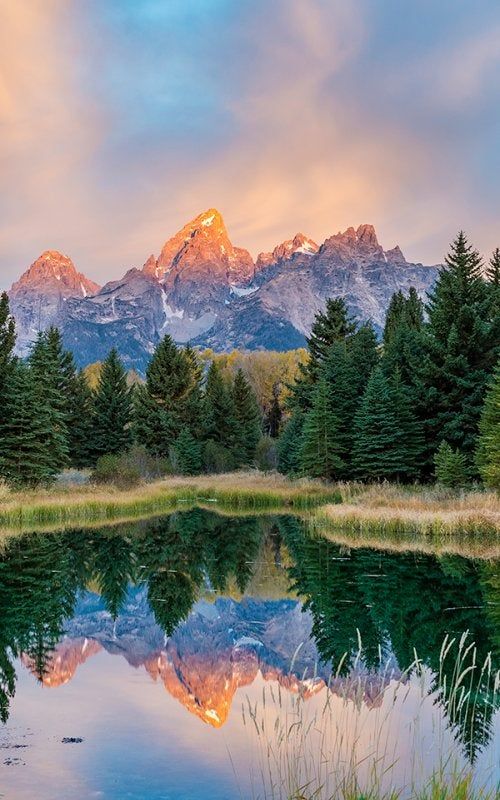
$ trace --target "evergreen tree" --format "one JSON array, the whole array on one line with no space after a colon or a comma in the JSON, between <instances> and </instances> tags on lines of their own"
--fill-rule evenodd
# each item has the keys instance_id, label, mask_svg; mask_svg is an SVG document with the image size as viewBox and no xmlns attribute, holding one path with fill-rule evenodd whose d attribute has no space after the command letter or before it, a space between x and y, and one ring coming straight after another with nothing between
<instances>
[{"instance_id":1,"label":"evergreen tree","mask_svg":"<svg viewBox=\"0 0 500 800\"><path fill-rule=\"evenodd\" d=\"M235 376L232 388L232 400L235 423L235 435L233 449L236 464L238 467L251 464L255 459L256 448L261 435L261 414L254 391L244 376L240 368Z\"/></svg>"},{"instance_id":2,"label":"evergreen tree","mask_svg":"<svg viewBox=\"0 0 500 800\"><path fill-rule=\"evenodd\" d=\"M330 389L326 377L321 377L315 387L312 402L312 408L307 412L304 423L299 458L301 470L312 477L332 480L345 470L345 464L339 454L339 446L337 435L339 428L339 421L334 413Z\"/></svg>"},{"instance_id":3,"label":"evergreen tree","mask_svg":"<svg viewBox=\"0 0 500 800\"><path fill-rule=\"evenodd\" d=\"M14 320L10 314L9 301L7 293L3 292L0 296L0 403L5 385L8 379L8 375L13 363L13 351L16 339Z\"/></svg>"},{"instance_id":4,"label":"evergreen tree","mask_svg":"<svg viewBox=\"0 0 500 800\"><path fill-rule=\"evenodd\" d=\"M132 444L131 428L132 402L131 391L127 384L127 374L115 348L113 348L103 364L93 402L94 406L92 451L94 460L104 455L122 453Z\"/></svg>"},{"instance_id":5,"label":"evergreen tree","mask_svg":"<svg viewBox=\"0 0 500 800\"><path fill-rule=\"evenodd\" d=\"M183 428L178 436L174 446L177 468L180 474L185 475L195 475L200 473L202 468L201 446L194 438L188 428Z\"/></svg>"},{"instance_id":6,"label":"evergreen tree","mask_svg":"<svg viewBox=\"0 0 500 800\"><path fill-rule=\"evenodd\" d=\"M34 380L31 369L24 362L18 362L11 371L4 395L2 413L0 417L0 476L10 484L18 486L32 486L53 481L59 471L59 466L49 449L55 438L52 428L54 417L49 405L45 402L39 386Z\"/></svg>"},{"instance_id":7,"label":"evergreen tree","mask_svg":"<svg viewBox=\"0 0 500 800\"><path fill-rule=\"evenodd\" d=\"M497 330L500 329L500 248L496 248L491 257L486 273L490 298L490 309L493 323Z\"/></svg>"},{"instance_id":8,"label":"evergreen tree","mask_svg":"<svg viewBox=\"0 0 500 800\"><path fill-rule=\"evenodd\" d=\"M136 440L146 446L152 455L167 456L184 426L188 427L197 438L199 434L201 422L201 406L200 391L201 371L194 352L191 348L182 349L177 346L170 336L165 336L158 346L147 368L145 385L137 388L134 400L134 432Z\"/></svg>"},{"instance_id":9,"label":"evergreen tree","mask_svg":"<svg viewBox=\"0 0 500 800\"><path fill-rule=\"evenodd\" d=\"M403 321L406 322L405 316L406 306L406 300L401 290L399 290L392 295L387 311L383 334L383 339L384 347L387 346L395 332L401 325Z\"/></svg>"},{"instance_id":10,"label":"evergreen tree","mask_svg":"<svg viewBox=\"0 0 500 800\"><path fill-rule=\"evenodd\" d=\"M93 466L93 441L94 431L93 426L94 416L93 395L84 372L80 371L73 377L68 390L68 415L69 457L71 465L79 469Z\"/></svg>"},{"instance_id":11,"label":"evergreen tree","mask_svg":"<svg viewBox=\"0 0 500 800\"><path fill-rule=\"evenodd\" d=\"M33 382L35 391L39 399L40 412L47 421L42 445L46 448L46 457L49 461L54 475L61 471L68 463L69 442L66 391L67 385L66 378L59 355L54 346L53 332L55 328L39 334L33 346L29 357L30 375Z\"/></svg>"},{"instance_id":12,"label":"evergreen tree","mask_svg":"<svg viewBox=\"0 0 500 800\"><path fill-rule=\"evenodd\" d=\"M486 270L487 279L492 285L498 289L500 289L500 248L496 248L493 253L488 266Z\"/></svg>"},{"instance_id":13,"label":"evergreen tree","mask_svg":"<svg viewBox=\"0 0 500 800\"><path fill-rule=\"evenodd\" d=\"M373 326L371 322L365 322L359 328L346 342L350 356L352 367L352 378L356 393L359 397L363 394L371 374L379 360L377 336Z\"/></svg>"},{"instance_id":14,"label":"evergreen tree","mask_svg":"<svg viewBox=\"0 0 500 800\"><path fill-rule=\"evenodd\" d=\"M305 414L299 410L296 410L284 426L278 441L278 468L281 473L291 475L295 475L299 474L301 467L301 462L300 455L303 429Z\"/></svg>"},{"instance_id":15,"label":"evergreen tree","mask_svg":"<svg viewBox=\"0 0 500 800\"><path fill-rule=\"evenodd\" d=\"M445 265L441 270L427 306L429 321L426 338L426 357L423 364L422 377L426 387L426 424L429 450L433 452L443 439L463 453L470 465L476 446L478 424L488 380L498 357L499 347L499 319L492 316L487 285L481 275L481 260L477 252L468 243L462 231L453 243Z\"/></svg>"},{"instance_id":16,"label":"evergreen tree","mask_svg":"<svg viewBox=\"0 0 500 800\"><path fill-rule=\"evenodd\" d=\"M278 439L281 428L283 413L279 399L279 384L275 383L273 386L272 399L266 418L266 422L265 427L268 434L271 438Z\"/></svg>"},{"instance_id":17,"label":"evergreen tree","mask_svg":"<svg viewBox=\"0 0 500 800\"><path fill-rule=\"evenodd\" d=\"M208 371L205 390L203 415L204 421L204 430L206 439L216 442L229 451L232 452L236 434L236 420L233 400L230 389L225 380L217 363L213 361Z\"/></svg>"},{"instance_id":18,"label":"evergreen tree","mask_svg":"<svg viewBox=\"0 0 500 800\"><path fill-rule=\"evenodd\" d=\"M400 480L412 480L417 478L420 472L424 458L425 447L422 424L418 419L413 409L413 404L410 391L402 380L400 371L397 367L390 379L390 384L392 395L392 406L396 421L397 430L400 435L399 447L400 457L400 468L397 475Z\"/></svg>"},{"instance_id":19,"label":"evergreen tree","mask_svg":"<svg viewBox=\"0 0 500 800\"><path fill-rule=\"evenodd\" d=\"M394 391L381 368L377 367L370 378L354 421L353 467L355 476L365 480L398 479L407 472L407 461L408 455L404 441L404 433L399 429L395 403Z\"/></svg>"},{"instance_id":20,"label":"evergreen tree","mask_svg":"<svg viewBox=\"0 0 500 800\"><path fill-rule=\"evenodd\" d=\"M498 362L493 379L487 392L479 426L480 432L477 456L477 462L482 479L487 486L500 491L500 362Z\"/></svg>"},{"instance_id":21,"label":"evergreen tree","mask_svg":"<svg viewBox=\"0 0 500 800\"><path fill-rule=\"evenodd\" d=\"M337 341L349 341L356 331L357 325L349 315L345 301L341 298L329 298L326 302L325 311L317 314L311 328L311 334L307 341L309 352L309 361L304 365L299 365L299 377L291 388L291 394L289 400L290 409L300 408L303 412L311 407L313 387L319 377L320 368L326 359L331 345Z\"/></svg>"},{"instance_id":22,"label":"evergreen tree","mask_svg":"<svg viewBox=\"0 0 500 800\"><path fill-rule=\"evenodd\" d=\"M457 449L454 450L447 442L443 440L440 445L434 457L435 471L435 475L437 483L447 487L457 487L462 486L466 483L467 477L467 469L466 460L463 454Z\"/></svg>"}]
</instances>

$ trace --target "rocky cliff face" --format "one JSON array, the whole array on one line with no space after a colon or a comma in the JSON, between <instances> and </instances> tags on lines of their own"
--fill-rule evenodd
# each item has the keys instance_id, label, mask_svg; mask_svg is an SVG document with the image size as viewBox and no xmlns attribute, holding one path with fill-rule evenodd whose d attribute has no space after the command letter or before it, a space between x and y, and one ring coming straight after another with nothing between
<instances>
[{"instance_id":1,"label":"rocky cliff face","mask_svg":"<svg viewBox=\"0 0 500 800\"><path fill-rule=\"evenodd\" d=\"M330 237L320 246L300 232L271 251L260 254L255 264L247 251L231 244L222 216L214 209L210 209L190 222L164 244L157 259L151 254L142 268L129 270L121 280L106 284L102 289L77 272L70 259L51 250L43 254L10 291L12 307L18 326L18 350L24 352L39 330L53 323L61 327L66 345L74 351L78 363L82 365L104 358L112 346L117 347L127 365L143 371L155 346L167 332L178 342L224 350L236 348L285 350L303 346L315 314L323 308L328 297L344 296L352 314L362 319L371 319L378 329L382 328L386 309L393 292L414 286L423 297L436 278L436 268L407 262L399 247L384 251L372 225L362 225Z\"/></svg>"}]
</instances>

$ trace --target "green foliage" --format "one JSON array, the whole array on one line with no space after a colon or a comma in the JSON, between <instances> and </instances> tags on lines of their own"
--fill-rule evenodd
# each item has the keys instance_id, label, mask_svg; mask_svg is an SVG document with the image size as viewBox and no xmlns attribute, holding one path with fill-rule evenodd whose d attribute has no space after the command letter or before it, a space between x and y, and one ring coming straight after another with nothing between
<instances>
[{"instance_id":1,"label":"green foliage","mask_svg":"<svg viewBox=\"0 0 500 800\"><path fill-rule=\"evenodd\" d=\"M273 437L267 436L262 436L257 444L255 455L255 464L258 469L265 472L275 470L278 465L277 441Z\"/></svg>"},{"instance_id":2,"label":"green foliage","mask_svg":"<svg viewBox=\"0 0 500 800\"><path fill-rule=\"evenodd\" d=\"M261 436L262 418L255 394L240 368L236 374L232 388L232 400L235 423L233 449L236 463L238 467L254 463L257 444Z\"/></svg>"},{"instance_id":3,"label":"green foliage","mask_svg":"<svg viewBox=\"0 0 500 800\"><path fill-rule=\"evenodd\" d=\"M305 414L297 410L293 414L284 427L278 442L278 469L284 474L293 476L299 474L301 467L301 444Z\"/></svg>"},{"instance_id":4,"label":"green foliage","mask_svg":"<svg viewBox=\"0 0 500 800\"><path fill-rule=\"evenodd\" d=\"M206 472L211 473L221 473L233 471L236 467L234 456L232 449L225 447L222 443L209 439L203 443L202 452L203 464Z\"/></svg>"},{"instance_id":5,"label":"green foliage","mask_svg":"<svg viewBox=\"0 0 500 800\"><path fill-rule=\"evenodd\" d=\"M429 320L426 332L426 357L422 365L421 376L426 388L426 424L429 447L433 451L443 439L462 452L470 469L477 442L478 424L488 380L498 357L500 316L493 314L488 287L481 274L481 260L477 252L468 243L465 235L462 231L453 243L445 265L441 270L434 288L430 294L427 309Z\"/></svg>"},{"instance_id":6,"label":"green foliage","mask_svg":"<svg viewBox=\"0 0 500 800\"><path fill-rule=\"evenodd\" d=\"M61 471L68 463L69 442L68 421L68 404L66 392L68 384L68 379L66 369L66 360L63 356L62 349L58 348L59 341L56 336L56 329L50 329L46 332L39 334L32 348L29 358L30 376L39 399L39 409L45 421L44 430L41 444L46 450L46 458L54 475Z\"/></svg>"},{"instance_id":7,"label":"green foliage","mask_svg":"<svg viewBox=\"0 0 500 800\"><path fill-rule=\"evenodd\" d=\"M355 475L364 480L388 480L412 477L416 469L415 462L417 448L415 441L409 442L409 434L418 435L418 428L412 416L410 403L403 388L399 384L393 385L385 376L381 368L377 366L369 381L354 422L354 441L352 455L352 461Z\"/></svg>"},{"instance_id":8,"label":"green foliage","mask_svg":"<svg viewBox=\"0 0 500 800\"><path fill-rule=\"evenodd\" d=\"M486 395L485 401L479 425L480 432L477 456L477 462L482 479L487 486L500 491L500 362L499 362Z\"/></svg>"},{"instance_id":9,"label":"green foliage","mask_svg":"<svg viewBox=\"0 0 500 800\"><path fill-rule=\"evenodd\" d=\"M214 361L210 367L207 375L203 405L204 437L232 452L237 431L234 404L230 386L223 376L219 366Z\"/></svg>"},{"instance_id":10,"label":"green foliage","mask_svg":"<svg viewBox=\"0 0 500 800\"><path fill-rule=\"evenodd\" d=\"M93 420L94 416L93 395L84 372L81 371L75 374L68 388L68 404L67 419L69 454L70 464L78 469L93 466L93 441L94 433Z\"/></svg>"},{"instance_id":11,"label":"green foliage","mask_svg":"<svg viewBox=\"0 0 500 800\"><path fill-rule=\"evenodd\" d=\"M124 451L131 445L132 439L131 429L132 407L131 389L127 386L127 375L116 350L112 349L104 362L94 396L92 451L95 459L110 454L118 454Z\"/></svg>"},{"instance_id":12,"label":"green foliage","mask_svg":"<svg viewBox=\"0 0 500 800\"><path fill-rule=\"evenodd\" d=\"M7 293L3 292L0 296L0 403L8 375L13 363L13 351L15 344L16 338L14 321L10 314L9 301Z\"/></svg>"},{"instance_id":13,"label":"green foliage","mask_svg":"<svg viewBox=\"0 0 500 800\"><path fill-rule=\"evenodd\" d=\"M41 483L51 483L61 469L50 448L55 438L52 428L54 416L49 405L45 400L41 385L33 379L32 371L27 364L19 361L11 371L4 395L2 413L0 417L0 476L13 486L34 486Z\"/></svg>"},{"instance_id":14,"label":"green foliage","mask_svg":"<svg viewBox=\"0 0 500 800\"><path fill-rule=\"evenodd\" d=\"M145 385L136 388L134 400L134 434L137 441L145 445L152 454L167 457L183 427L187 426L197 439L200 431L201 412L200 387L201 375L194 351L190 348L182 349L175 344L170 336L165 336L156 349L147 369Z\"/></svg>"},{"instance_id":15,"label":"green foliage","mask_svg":"<svg viewBox=\"0 0 500 800\"><path fill-rule=\"evenodd\" d=\"M174 466L176 471L183 475L195 475L201 473L202 463L202 459L201 446L194 438L187 428L183 428L178 437L173 448L175 455L175 462Z\"/></svg>"},{"instance_id":16,"label":"green foliage","mask_svg":"<svg viewBox=\"0 0 500 800\"><path fill-rule=\"evenodd\" d=\"M278 438L282 425L283 411L281 407L279 396L279 384L275 383L273 386L272 399L269 408L269 410L265 418L265 429L270 437L274 439Z\"/></svg>"},{"instance_id":17,"label":"green foliage","mask_svg":"<svg viewBox=\"0 0 500 800\"><path fill-rule=\"evenodd\" d=\"M443 440L440 445L434 457L435 471L435 475L437 483L447 487L454 488L465 485L467 481L467 468L465 456L457 449L453 449L448 442Z\"/></svg>"},{"instance_id":18,"label":"green foliage","mask_svg":"<svg viewBox=\"0 0 500 800\"><path fill-rule=\"evenodd\" d=\"M92 481L99 484L112 484L120 488L130 488L137 485L141 482L141 476L140 471L137 466L130 462L120 454L106 454L98 458L94 469L92 473Z\"/></svg>"},{"instance_id":19,"label":"green foliage","mask_svg":"<svg viewBox=\"0 0 500 800\"><path fill-rule=\"evenodd\" d=\"M368 322L361 325L355 333L346 340L346 344L352 367L351 371L353 384L358 397L362 395L372 372L379 360L377 337L372 324Z\"/></svg>"},{"instance_id":20,"label":"green foliage","mask_svg":"<svg viewBox=\"0 0 500 800\"><path fill-rule=\"evenodd\" d=\"M332 480L345 469L345 465L340 455L337 439L338 421L332 408L331 395L328 383L325 377L321 377L315 387L312 400L312 408L307 412L304 423L299 459L301 470L312 477Z\"/></svg>"}]
</instances>

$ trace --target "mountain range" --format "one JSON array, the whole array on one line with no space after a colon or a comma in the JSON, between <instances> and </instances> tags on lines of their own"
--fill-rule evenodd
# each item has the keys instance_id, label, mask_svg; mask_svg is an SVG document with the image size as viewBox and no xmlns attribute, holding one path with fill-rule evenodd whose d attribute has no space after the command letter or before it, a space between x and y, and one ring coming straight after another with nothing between
<instances>
[{"instance_id":1,"label":"mountain range","mask_svg":"<svg viewBox=\"0 0 500 800\"><path fill-rule=\"evenodd\" d=\"M77 270L71 259L55 250L46 250L8 291L17 326L17 351L24 355L38 332L51 325L57 325L80 367L104 358L114 345L128 367L143 371L157 343L167 332L178 342L225 352L234 348L286 350L303 346L316 313L324 308L327 297L344 297L352 314L362 320L370 319L380 333L390 297L397 290L407 291L412 285L422 297L430 289L436 277L437 267L407 262L399 246L384 251L372 225L365 224L331 236L319 245L301 232L253 260L249 252L232 244L222 217L216 209L210 209L193 219L163 245L158 256L150 255L141 268L131 268L122 278L99 286Z\"/></svg>"}]
</instances>

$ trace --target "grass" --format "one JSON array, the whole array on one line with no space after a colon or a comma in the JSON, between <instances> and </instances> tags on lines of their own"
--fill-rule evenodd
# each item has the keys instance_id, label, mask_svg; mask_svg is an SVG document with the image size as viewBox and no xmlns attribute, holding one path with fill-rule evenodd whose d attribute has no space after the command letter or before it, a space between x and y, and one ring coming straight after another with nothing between
<instances>
[{"instance_id":1,"label":"grass","mask_svg":"<svg viewBox=\"0 0 500 800\"><path fill-rule=\"evenodd\" d=\"M374 674L363 667L361 648L344 677L338 670L327 686L308 696L311 681L304 681L295 694L282 691L280 686L264 685L260 701L247 698L241 709L248 737L247 751L250 755L252 796L261 800L494 800L499 798L498 767L494 744L482 754L482 760L474 763L469 748L460 740L460 731L471 723L480 703L485 697L498 714L500 675L492 669L490 656L482 665L478 663L475 646L465 633L459 640L446 638L441 649L439 672L435 675L416 658L403 674L395 672L389 661Z\"/></svg>"},{"instance_id":2,"label":"grass","mask_svg":"<svg viewBox=\"0 0 500 800\"><path fill-rule=\"evenodd\" d=\"M458 493L434 487L405 487L388 484L365 486L357 484L338 484L338 488L342 501L341 505L325 504L315 515L316 525L320 527L322 522L326 533L347 544L374 546L383 543L384 550L391 543L397 549L433 549L437 552L459 552L465 539L472 547L477 543L478 555L487 553L489 557L498 557L500 550L500 497L492 492L466 492Z\"/></svg>"},{"instance_id":3,"label":"grass","mask_svg":"<svg viewBox=\"0 0 500 800\"><path fill-rule=\"evenodd\" d=\"M119 489L112 486L100 487L92 485L56 487L31 491L12 491L3 486L0 490L0 529L22 530L61 525L136 519L169 511L186 504L214 505L239 511L278 510L287 508L306 509L322 504L340 502L340 494L337 488L309 480L291 480L277 474L269 475L253 471L208 476L186 477L172 477L130 489Z\"/></svg>"}]
</instances>

